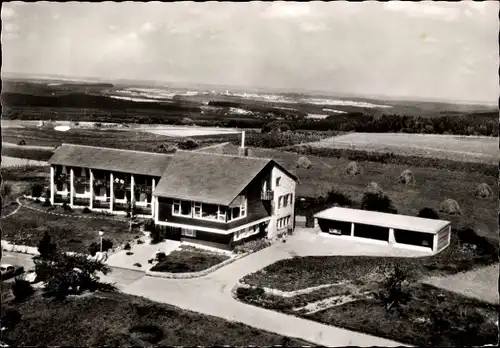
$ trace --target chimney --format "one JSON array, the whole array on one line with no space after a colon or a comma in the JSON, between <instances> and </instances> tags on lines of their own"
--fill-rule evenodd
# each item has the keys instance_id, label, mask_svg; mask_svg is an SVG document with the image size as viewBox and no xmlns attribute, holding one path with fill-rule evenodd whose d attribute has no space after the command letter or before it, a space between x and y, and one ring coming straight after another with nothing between
<instances>
[{"instance_id":1,"label":"chimney","mask_svg":"<svg viewBox=\"0 0 500 348\"><path fill-rule=\"evenodd\" d=\"M247 157L248 155L248 148L245 148L245 132L243 129L242 134L241 142L241 146L238 150L238 155L241 157Z\"/></svg>"}]
</instances>

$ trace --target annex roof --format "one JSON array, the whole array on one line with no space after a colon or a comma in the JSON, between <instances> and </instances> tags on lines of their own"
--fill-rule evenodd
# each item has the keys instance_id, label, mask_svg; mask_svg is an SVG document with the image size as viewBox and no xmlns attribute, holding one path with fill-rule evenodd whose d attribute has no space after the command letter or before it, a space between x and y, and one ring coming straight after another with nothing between
<instances>
[{"instance_id":1,"label":"annex roof","mask_svg":"<svg viewBox=\"0 0 500 348\"><path fill-rule=\"evenodd\" d=\"M196 201L213 204L229 205L248 185L273 160L258 158L223 155L209 153L178 150L173 156L155 190L154 195L165 197Z\"/></svg>"},{"instance_id":2,"label":"annex roof","mask_svg":"<svg viewBox=\"0 0 500 348\"><path fill-rule=\"evenodd\" d=\"M171 159L172 154L163 154L148 152L118 149L99 147L70 144L64 143L55 150L53 156L48 160L49 164L70 166L129 173L134 174L154 176L161 176Z\"/></svg>"},{"instance_id":3,"label":"annex roof","mask_svg":"<svg viewBox=\"0 0 500 348\"><path fill-rule=\"evenodd\" d=\"M333 207L320 212L314 215L316 218L341 221L379 226L383 227L436 234L442 229L450 224L449 221L429 219L405 215L393 214L363 210L337 207Z\"/></svg>"}]
</instances>

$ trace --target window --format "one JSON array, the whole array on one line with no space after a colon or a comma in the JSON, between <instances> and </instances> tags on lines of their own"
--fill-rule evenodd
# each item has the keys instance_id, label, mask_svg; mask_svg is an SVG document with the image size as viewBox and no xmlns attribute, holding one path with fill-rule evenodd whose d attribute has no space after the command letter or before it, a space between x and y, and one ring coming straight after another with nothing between
<instances>
[{"instance_id":1,"label":"window","mask_svg":"<svg viewBox=\"0 0 500 348\"><path fill-rule=\"evenodd\" d=\"M246 216L247 201L246 197L242 197L242 203L238 206L229 208L228 210L228 214L227 221L235 220L235 219L247 217Z\"/></svg>"},{"instance_id":2,"label":"window","mask_svg":"<svg viewBox=\"0 0 500 348\"><path fill-rule=\"evenodd\" d=\"M175 215L182 216L191 217L191 202L186 201L174 200L173 203L173 209L172 214Z\"/></svg>"},{"instance_id":3,"label":"window","mask_svg":"<svg viewBox=\"0 0 500 348\"><path fill-rule=\"evenodd\" d=\"M288 198L289 198L288 194L286 195L284 195L284 202L283 206L286 207L288 206Z\"/></svg>"},{"instance_id":4,"label":"window","mask_svg":"<svg viewBox=\"0 0 500 348\"><path fill-rule=\"evenodd\" d=\"M226 221L226 208L221 206L219 206L218 216L218 220L223 222Z\"/></svg>"},{"instance_id":5,"label":"window","mask_svg":"<svg viewBox=\"0 0 500 348\"><path fill-rule=\"evenodd\" d=\"M202 213L201 213L203 218L206 219L218 220L218 213L219 209L218 205L208 204L204 204L203 206Z\"/></svg>"},{"instance_id":6,"label":"window","mask_svg":"<svg viewBox=\"0 0 500 348\"><path fill-rule=\"evenodd\" d=\"M196 202L194 202L194 217L200 218L201 216L202 218L202 203Z\"/></svg>"},{"instance_id":7,"label":"window","mask_svg":"<svg viewBox=\"0 0 500 348\"><path fill-rule=\"evenodd\" d=\"M196 230L192 229L187 229L183 228L181 231L181 233L183 236L192 237L196 237Z\"/></svg>"},{"instance_id":8,"label":"window","mask_svg":"<svg viewBox=\"0 0 500 348\"><path fill-rule=\"evenodd\" d=\"M281 208L283 203L282 204L283 200L283 196L280 196L278 200L278 209Z\"/></svg>"},{"instance_id":9,"label":"window","mask_svg":"<svg viewBox=\"0 0 500 348\"><path fill-rule=\"evenodd\" d=\"M276 187L279 187L280 185L280 183L281 177L277 177L276 180Z\"/></svg>"}]
</instances>

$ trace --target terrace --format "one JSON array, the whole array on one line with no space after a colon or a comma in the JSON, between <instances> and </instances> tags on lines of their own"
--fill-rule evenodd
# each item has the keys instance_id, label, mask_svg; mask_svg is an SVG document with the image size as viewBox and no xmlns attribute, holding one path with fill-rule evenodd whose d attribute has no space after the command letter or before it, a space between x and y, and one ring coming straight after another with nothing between
<instances>
[{"instance_id":1,"label":"terrace","mask_svg":"<svg viewBox=\"0 0 500 348\"><path fill-rule=\"evenodd\" d=\"M155 183L155 179L148 176L78 167L70 167L57 165L51 167L51 204L61 204L66 203L72 206L83 207L85 206L92 210L106 210L117 213L126 213L131 206L135 206L135 214L151 216L153 212L153 204L152 193Z\"/></svg>"}]
</instances>

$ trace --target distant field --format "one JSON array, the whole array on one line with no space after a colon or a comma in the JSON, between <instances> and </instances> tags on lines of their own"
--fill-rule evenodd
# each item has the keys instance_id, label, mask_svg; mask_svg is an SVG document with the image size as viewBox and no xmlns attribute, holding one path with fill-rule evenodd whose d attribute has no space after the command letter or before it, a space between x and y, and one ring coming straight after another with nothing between
<instances>
[{"instance_id":1,"label":"distant field","mask_svg":"<svg viewBox=\"0 0 500 348\"><path fill-rule=\"evenodd\" d=\"M43 161L31 160L32 159L21 158L11 157L2 155L1 167L3 168L7 167L28 166L40 166L47 165L47 162Z\"/></svg>"},{"instance_id":2,"label":"distant field","mask_svg":"<svg viewBox=\"0 0 500 348\"><path fill-rule=\"evenodd\" d=\"M296 162L301 155L293 153L267 149L250 148L250 156L272 158L298 176L299 180L296 193L298 197L310 197L324 194L334 187L344 190L349 193L352 198L360 203L365 187L372 181L377 182L388 194L401 214L415 215L423 208L428 207L438 210L441 202L448 198L456 199L464 213L462 217L442 216L451 221L454 226L468 224L475 228L479 233L498 238L498 203L496 198L485 200L475 197L474 192L478 184L485 182L492 187L493 192L498 192L498 176L485 175L480 172L473 172L455 171L445 168L421 167L397 164L387 164L375 162L358 161L362 171L360 175L352 176L345 174L345 168L351 160L340 158L334 158L306 156L312 163L311 169L296 168ZM398 183L398 177L405 169L411 169L416 181L414 185L405 186ZM211 147L207 152L234 154L238 151L237 146L229 144L222 147Z\"/></svg>"},{"instance_id":3,"label":"distant field","mask_svg":"<svg viewBox=\"0 0 500 348\"><path fill-rule=\"evenodd\" d=\"M383 133L351 133L344 135L328 138L312 143L305 144L313 147L324 148L349 149L373 151L378 152L391 152L396 154L417 156L449 159L459 161L486 163L498 163L500 157L500 153L498 145L498 138L494 137L460 136L447 135L421 134Z\"/></svg>"}]
</instances>

